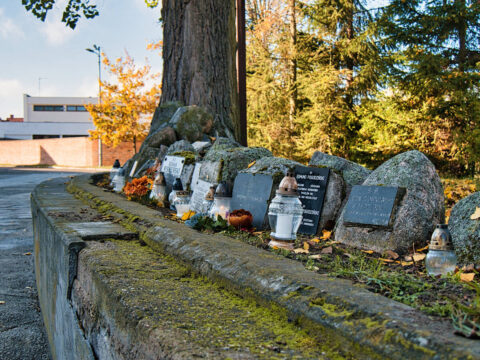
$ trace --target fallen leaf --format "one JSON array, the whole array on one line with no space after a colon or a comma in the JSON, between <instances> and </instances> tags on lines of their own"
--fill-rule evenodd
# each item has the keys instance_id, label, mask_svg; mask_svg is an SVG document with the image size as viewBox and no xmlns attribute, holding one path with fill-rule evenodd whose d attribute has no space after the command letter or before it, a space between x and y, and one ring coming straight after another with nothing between
<instances>
[{"instance_id":1,"label":"fallen leaf","mask_svg":"<svg viewBox=\"0 0 480 360\"><path fill-rule=\"evenodd\" d=\"M4 305L5 303L5 301L0 301L0 305Z\"/></svg>"},{"instance_id":2,"label":"fallen leaf","mask_svg":"<svg viewBox=\"0 0 480 360\"><path fill-rule=\"evenodd\" d=\"M475 220L479 219L480 217L480 208L478 207L476 207L476 209L472 215L471 215L470 219Z\"/></svg>"},{"instance_id":3,"label":"fallen leaf","mask_svg":"<svg viewBox=\"0 0 480 360\"><path fill-rule=\"evenodd\" d=\"M273 250L277 250L280 248L276 246L273 246L272 248Z\"/></svg>"},{"instance_id":4,"label":"fallen leaf","mask_svg":"<svg viewBox=\"0 0 480 360\"><path fill-rule=\"evenodd\" d=\"M25 253L22 255L29 256L33 254L30 252L26 252L28 253Z\"/></svg>"},{"instance_id":5,"label":"fallen leaf","mask_svg":"<svg viewBox=\"0 0 480 360\"><path fill-rule=\"evenodd\" d=\"M303 244L303 248L308 251L310 247L309 243L308 242L304 242Z\"/></svg>"},{"instance_id":6,"label":"fallen leaf","mask_svg":"<svg viewBox=\"0 0 480 360\"><path fill-rule=\"evenodd\" d=\"M319 259L323 256L320 254L315 254L317 255L313 255L309 256L309 259Z\"/></svg>"},{"instance_id":7,"label":"fallen leaf","mask_svg":"<svg viewBox=\"0 0 480 360\"><path fill-rule=\"evenodd\" d=\"M404 259L406 261L413 261L413 257L411 256L405 256Z\"/></svg>"},{"instance_id":8,"label":"fallen leaf","mask_svg":"<svg viewBox=\"0 0 480 360\"><path fill-rule=\"evenodd\" d=\"M395 259L399 258L399 256L396 252L389 250L388 250L384 253L391 259L397 260Z\"/></svg>"},{"instance_id":9,"label":"fallen leaf","mask_svg":"<svg viewBox=\"0 0 480 360\"><path fill-rule=\"evenodd\" d=\"M462 271L469 273L474 271L475 269L475 268L474 264L470 264L462 267Z\"/></svg>"},{"instance_id":10,"label":"fallen leaf","mask_svg":"<svg viewBox=\"0 0 480 360\"><path fill-rule=\"evenodd\" d=\"M429 246L429 245L426 246L420 249L417 249L417 252L421 252L427 250L428 250Z\"/></svg>"},{"instance_id":11,"label":"fallen leaf","mask_svg":"<svg viewBox=\"0 0 480 360\"><path fill-rule=\"evenodd\" d=\"M330 245L329 247L327 247L321 250L321 254L331 254L333 253L333 249Z\"/></svg>"},{"instance_id":12,"label":"fallen leaf","mask_svg":"<svg viewBox=\"0 0 480 360\"><path fill-rule=\"evenodd\" d=\"M184 221L189 219L195 215L196 213L193 211L189 211L185 213L184 213L182 217L181 216L181 220L185 220Z\"/></svg>"},{"instance_id":13,"label":"fallen leaf","mask_svg":"<svg viewBox=\"0 0 480 360\"><path fill-rule=\"evenodd\" d=\"M379 258L378 260L383 261L381 262L392 263L395 261L391 259Z\"/></svg>"},{"instance_id":14,"label":"fallen leaf","mask_svg":"<svg viewBox=\"0 0 480 360\"><path fill-rule=\"evenodd\" d=\"M251 168L256 162L256 160L254 160L254 161L249 164L248 164L247 168Z\"/></svg>"},{"instance_id":15,"label":"fallen leaf","mask_svg":"<svg viewBox=\"0 0 480 360\"><path fill-rule=\"evenodd\" d=\"M322 231L322 235L321 239L323 240L326 240L330 238L332 233L331 231L324 230Z\"/></svg>"},{"instance_id":16,"label":"fallen leaf","mask_svg":"<svg viewBox=\"0 0 480 360\"><path fill-rule=\"evenodd\" d=\"M470 282L474 280L475 274L473 273L464 273L460 274L460 280L464 282Z\"/></svg>"},{"instance_id":17,"label":"fallen leaf","mask_svg":"<svg viewBox=\"0 0 480 360\"><path fill-rule=\"evenodd\" d=\"M215 142L216 141L216 137L209 137L212 142Z\"/></svg>"},{"instance_id":18,"label":"fallen leaf","mask_svg":"<svg viewBox=\"0 0 480 360\"><path fill-rule=\"evenodd\" d=\"M295 254L308 254L309 252L310 251L303 248L298 248L293 250Z\"/></svg>"},{"instance_id":19,"label":"fallen leaf","mask_svg":"<svg viewBox=\"0 0 480 360\"><path fill-rule=\"evenodd\" d=\"M312 247L316 247L318 244L318 242L315 242L311 240L308 240L307 243Z\"/></svg>"},{"instance_id":20,"label":"fallen leaf","mask_svg":"<svg viewBox=\"0 0 480 360\"><path fill-rule=\"evenodd\" d=\"M264 232L258 231L254 232L252 232L252 234L257 236L262 234Z\"/></svg>"},{"instance_id":21,"label":"fallen leaf","mask_svg":"<svg viewBox=\"0 0 480 360\"><path fill-rule=\"evenodd\" d=\"M413 261L400 261L400 264L404 267L413 265Z\"/></svg>"},{"instance_id":22,"label":"fallen leaf","mask_svg":"<svg viewBox=\"0 0 480 360\"><path fill-rule=\"evenodd\" d=\"M360 250L363 252L367 254L372 254L375 252L371 250Z\"/></svg>"},{"instance_id":23,"label":"fallen leaf","mask_svg":"<svg viewBox=\"0 0 480 360\"><path fill-rule=\"evenodd\" d=\"M425 254L420 254L416 253L414 254L413 255L413 259L416 263L417 262L424 260L426 256Z\"/></svg>"},{"instance_id":24,"label":"fallen leaf","mask_svg":"<svg viewBox=\"0 0 480 360\"><path fill-rule=\"evenodd\" d=\"M315 243L319 243L320 241L320 239L316 238L312 239L311 241Z\"/></svg>"}]
</instances>

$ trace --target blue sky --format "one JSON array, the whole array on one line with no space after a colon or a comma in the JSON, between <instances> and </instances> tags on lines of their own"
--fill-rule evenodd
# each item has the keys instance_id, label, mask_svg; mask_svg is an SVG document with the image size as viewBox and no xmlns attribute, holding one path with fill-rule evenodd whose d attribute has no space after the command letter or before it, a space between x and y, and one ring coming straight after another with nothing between
<instances>
[{"instance_id":1,"label":"blue sky","mask_svg":"<svg viewBox=\"0 0 480 360\"><path fill-rule=\"evenodd\" d=\"M16 117L23 117L23 104L22 95L26 93L33 96L39 96L39 77L40 79L40 96L98 96L98 57L84 50L94 44L99 45L109 58L116 58L123 55L126 49L139 65L145 64L147 56L153 72L160 72L162 67L160 54L146 50L147 43L161 40L162 28L158 21L160 9L149 9L143 0L95 0L101 15L91 20L81 19L75 30L67 29L60 20L66 0L56 1L56 8L48 13L46 22L42 22L26 11L19 0L0 0L0 118L4 119L13 113ZM106 73L102 67L102 77L106 77Z\"/></svg>"}]
</instances>

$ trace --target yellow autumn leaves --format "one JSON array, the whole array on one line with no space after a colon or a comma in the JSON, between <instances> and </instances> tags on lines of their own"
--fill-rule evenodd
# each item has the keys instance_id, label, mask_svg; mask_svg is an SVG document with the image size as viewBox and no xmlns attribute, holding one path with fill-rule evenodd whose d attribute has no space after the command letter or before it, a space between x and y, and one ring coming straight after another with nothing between
<instances>
[{"instance_id":1,"label":"yellow autumn leaves","mask_svg":"<svg viewBox=\"0 0 480 360\"><path fill-rule=\"evenodd\" d=\"M102 52L104 65L114 81L102 81L99 103L84 106L89 111L96 129L89 131L92 138L96 139L100 138L104 144L114 147L125 141L135 143L144 139L148 132L151 116L158 104L161 91L160 74L150 74L150 65L140 66L135 65L134 60L127 52L125 58L120 57L113 62ZM150 49L157 49L159 46L150 45Z\"/></svg>"}]
</instances>

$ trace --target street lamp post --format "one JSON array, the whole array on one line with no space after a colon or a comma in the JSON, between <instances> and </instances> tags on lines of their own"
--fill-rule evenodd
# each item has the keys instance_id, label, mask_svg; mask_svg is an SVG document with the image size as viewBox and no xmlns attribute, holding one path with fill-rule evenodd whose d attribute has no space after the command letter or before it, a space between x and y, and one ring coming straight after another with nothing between
<instances>
[{"instance_id":1,"label":"street lamp post","mask_svg":"<svg viewBox=\"0 0 480 360\"><path fill-rule=\"evenodd\" d=\"M98 101L100 105L101 103L101 47L95 44L94 43L93 48L94 49L88 48L85 50L87 51L97 55L98 57L98 82L99 86ZM101 138L99 138L98 141L98 150L99 148L98 157L98 166L102 166L102 145Z\"/></svg>"}]
</instances>

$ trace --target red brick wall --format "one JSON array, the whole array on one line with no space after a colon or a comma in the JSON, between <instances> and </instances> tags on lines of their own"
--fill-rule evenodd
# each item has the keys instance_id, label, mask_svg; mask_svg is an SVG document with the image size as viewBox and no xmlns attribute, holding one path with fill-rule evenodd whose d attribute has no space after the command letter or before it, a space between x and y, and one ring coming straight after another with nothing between
<instances>
[{"instance_id":1,"label":"red brick wall","mask_svg":"<svg viewBox=\"0 0 480 360\"><path fill-rule=\"evenodd\" d=\"M109 165L107 166L113 165L115 159L119 159L121 166L129 159L134 155L133 143L129 142L125 142L115 147L117 148L112 148L106 145L102 145L102 163L104 166ZM137 153L140 148L142 143L137 143Z\"/></svg>"},{"instance_id":2,"label":"red brick wall","mask_svg":"<svg viewBox=\"0 0 480 360\"><path fill-rule=\"evenodd\" d=\"M89 167L98 167L98 140L94 140L84 137L74 138L43 139L35 140L16 140L0 141L0 164L7 165L34 165L38 164ZM124 143L113 149L102 144L102 166L111 166L115 159L119 159L122 165L134 154L133 147L130 143ZM137 144L137 150L142 145Z\"/></svg>"}]
</instances>

